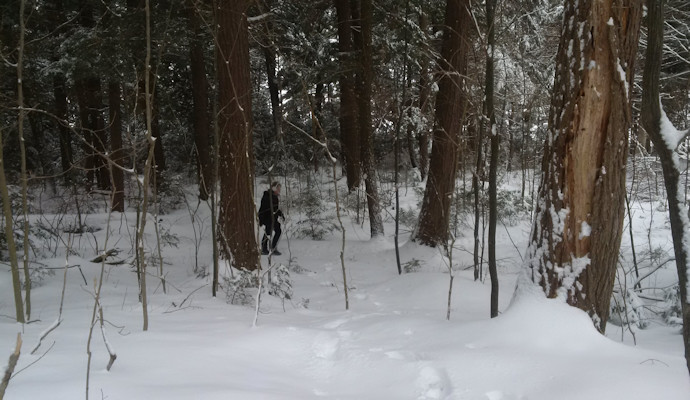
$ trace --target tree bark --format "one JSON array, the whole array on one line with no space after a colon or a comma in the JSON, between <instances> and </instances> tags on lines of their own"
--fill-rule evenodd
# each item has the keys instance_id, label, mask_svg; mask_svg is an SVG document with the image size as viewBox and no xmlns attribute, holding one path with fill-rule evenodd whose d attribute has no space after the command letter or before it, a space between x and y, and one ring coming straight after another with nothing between
<instances>
[{"instance_id":1,"label":"tree bark","mask_svg":"<svg viewBox=\"0 0 690 400\"><path fill-rule=\"evenodd\" d=\"M608 316L621 238L624 213L625 173L628 146L627 135L631 122L631 107L630 100L642 6L640 0L567 0L565 4L564 23L557 58L556 74L549 121L549 128L542 164L542 181L539 189L535 221L528 256L533 281L539 284L548 297L565 299L568 303L585 311L591 316L597 329L604 332Z\"/></svg>"},{"instance_id":2,"label":"tree bark","mask_svg":"<svg viewBox=\"0 0 690 400\"><path fill-rule=\"evenodd\" d=\"M250 0L238 0L230 2L219 1L216 5L218 31L217 56L220 112L218 117L220 130L219 158L219 169L221 189L221 198L219 222L223 233L223 247L227 257L231 255L235 268L253 270L260 268L258 248L255 236L255 206L253 196L253 146L251 140L252 125L251 90L247 17L246 13Z\"/></svg>"},{"instance_id":3,"label":"tree bark","mask_svg":"<svg viewBox=\"0 0 690 400\"><path fill-rule=\"evenodd\" d=\"M354 52L352 25L352 13L349 0L335 0L338 22L338 29L341 72L339 79L340 87L340 112L339 119L341 143L346 172L348 189L351 191L359 187L361 180L361 172L359 134L356 97L354 90L355 80L354 73L355 69L353 60Z\"/></svg>"},{"instance_id":4,"label":"tree bark","mask_svg":"<svg viewBox=\"0 0 690 400\"><path fill-rule=\"evenodd\" d=\"M58 123L60 150L62 172L65 176L65 179L68 179L68 173L71 169L73 160L70 128L61 121L67 121L68 113L66 86L66 80L63 74L56 74L53 78L53 83L54 103L56 115L60 120Z\"/></svg>"},{"instance_id":5,"label":"tree bark","mask_svg":"<svg viewBox=\"0 0 690 400\"><path fill-rule=\"evenodd\" d=\"M416 236L420 243L430 246L446 245L449 238L449 225L451 198L454 192L457 169L460 130L466 106L466 97L464 93L464 78L467 68L466 54L469 48L468 33L472 24L469 12L470 0L448 0L446 7L446 19L440 65L442 75L439 82L439 91L437 95L432 149L428 179L419 219L419 227Z\"/></svg>"},{"instance_id":6,"label":"tree bark","mask_svg":"<svg viewBox=\"0 0 690 400\"><path fill-rule=\"evenodd\" d=\"M208 82L206 74L203 44L199 37L201 33L198 18L193 7L189 6L187 10L189 22L193 36L190 41L190 66L192 89L194 138L197 155L197 172L199 183L199 199L206 201L214 188L213 170L210 146L210 136L209 132L211 127L209 115L209 101Z\"/></svg>"},{"instance_id":7,"label":"tree bark","mask_svg":"<svg viewBox=\"0 0 690 400\"><path fill-rule=\"evenodd\" d=\"M263 26L265 35L267 42L263 47L267 77L273 121L273 129L274 137L270 139L271 142L282 143L282 107L280 99L280 86L276 71L277 67L276 56L277 51L273 36L273 21L270 17L265 19L265 22ZM267 1L265 5L269 8L268 13L273 5L273 1Z\"/></svg>"},{"instance_id":8,"label":"tree bark","mask_svg":"<svg viewBox=\"0 0 690 400\"><path fill-rule=\"evenodd\" d=\"M420 65L419 92L419 107L421 116L429 116L430 102L430 93L431 89L429 75L429 62L427 54L422 54L419 61ZM419 150L419 168L421 180L425 179L428 171L429 157L429 141L428 128L424 125L417 133L417 138ZM419 23L420 29L423 33L425 41L424 46L429 45L428 27L429 23L428 17L422 9L420 14Z\"/></svg>"},{"instance_id":9,"label":"tree bark","mask_svg":"<svg viewBox=\"0 0 690 400\"><path fill-rule=\"evenodd\" d=\"M495 10L496 0L486 0L486 13L488 29L487 42L488 47L486 64L485 101L485 116L488 120L490 140L489 187L489 217L488 240L488 265L491 282L490 316L493 318L498 316L498 304L499 286L497 270L496 249L497 203L497 175L499 144L499 134L496 125L494 105L494 91L495 87L494 66L495 22Z\"/></svg>"},{"instance_id":10,"label":"tree bark","mask_svg":"<svg viewBox=\"0 0 690 400\"><path fill-rule=\"evenodd\" d=\"M643 78L643 91L641 109L641 121L644 128L660 158L663 172L669 207L669 213L676 266L678 271L680 296L683 324L683 339L686 364L690 373L690 306L688 302L688 254L684 245L690 238L687 216L688 210L683 204L679 189L680 173L678 166L674 160L677 156L664 139L661 130L662 111L660 100L660 75L663 52L664 24L664 0L647 0L647 11L648 37Z\"/></svg>"},{"instance_id":11,"label":"tree bark","mask_svg":"<svg viewBox=\"0 0 690 400\"><path fill-rule=\"evenodd\" d=\"M373 148L373 130L371 101L372 97L373 75L372 32L372 25L373 11L372 0L361 0L360 7L360 30L361 34L360 53L360 67L358 71L358 80L357 84L358 92L359 127L362 169L364 176L370 224L370 233L372 238L383 234L384 230L381 212L378 184Z\"/></svg>"},{"instance_id":12,"label":"tree bark","mask_svg":"<svg viewBox=\"0 0 690 400\"><path fill-rule=\"evenodd\" d=\"M24 308L21 291L21 284L19 272L19 264L17 254L13 228L13 222L11 204L5 175L3 151L3 135L0 129L0 198L2 202L4 220L4 231L9 255L15 305L16 321L20 323L25 323Z\"/></svg>"},{"instance_id":13,"label":"tree bark","mask_svg":"<svg viewBox=\"0 0 690 400\"><path fill-rule=\"evenodd\" d=\"M110 157L113 194L111 208L112 211L124 212L125 207L124 184L124 173L122 169L124 166L125 154L122 145L122 126L121 103L121 92L120 83L116 81L110 81L108 87L109 111L110 139L110 146L111 152Z\"/></svg>"}]
</instances>

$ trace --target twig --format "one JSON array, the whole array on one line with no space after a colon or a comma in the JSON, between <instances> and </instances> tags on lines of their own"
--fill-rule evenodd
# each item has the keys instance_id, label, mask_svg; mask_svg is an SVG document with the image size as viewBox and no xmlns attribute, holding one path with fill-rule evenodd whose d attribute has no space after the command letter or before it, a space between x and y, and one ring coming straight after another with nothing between
<instances>
[{"instance_id":1,"label":"twig","mask_svg":"<svg viewBox=\"0 0 690 400\"><path fill-rule=\"evenodd\" d=\"M20 373L24 371L38 362L44 357L48 354L49 350L50 352L54 346L56 342L53 342L49 348L37 359L18 371L13 374L12 376L13 378L17 376ZM1 396L0 399L1 400Z\"/></svg>"}]
</instances>

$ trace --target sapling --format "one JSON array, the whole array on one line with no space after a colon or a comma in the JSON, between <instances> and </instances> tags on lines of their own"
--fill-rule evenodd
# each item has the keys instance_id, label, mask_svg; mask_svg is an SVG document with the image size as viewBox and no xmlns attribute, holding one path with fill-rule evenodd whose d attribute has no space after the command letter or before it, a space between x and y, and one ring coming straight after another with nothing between
<instances>
[{"instance_id":1,"label":"sapling","mask_svg":"<svg viewBox=\"0 0 690 400\"><path fill-rule=\"evenodd\" d=\"M105 332L103 310L101 304L101 291L105 275L105 268L108 251L107 251L110 234L110 227L113 211L113 207L108 207L108 215L106 225L106 233L103 247L103 251L100 258L101 262L101 266L99 278L94 280L94 291L92 294L94 298L94 303L87 343L87 361L86 384L86 399L88 400L89 394L90 371L92 358L91 345L95 324L98 322L104 343L109 354L109 361L106 368L109 371L118 355L116 353L108 340ZM111 202L114 202L116 194L114 190L111 193ZM109 169L111 181L113 178L113 170L111 166ZM66 252L69 255L69 246ZM142 279L144 283L145 281L142 273ZM60 315L62 309L61 304Z\"/></svg>"},{"instance_id":2,"label":"sapling","mask_svg":"<svg viewBox=\"0 0 690 400\"><path fill-rule=\"evenodd\" d=\"M4 395L17 363L20 355L20 351L22 343L21 333L18 333L14 352L10 355L9 360L2 379L0 382L0 400L4 399Z\"/></svg>"},{"instance_id":3,"label":"sapling","mask_svg":"<svg viewBox=\"0 0 690 400\"><path fill-rule=\"evenodd\" d=\"M23 134L25 113L24 105L23 84L23 65L25 29L25 22L24 17L26 0L20 0L20 4L19 24L20 22L18 53L16 68L17 68L17 96L19 112L18 121L19 147L20 147L21 169L22 207L24 237L23 238L23 260L25 299L25 303L26 319L29 320L31 313L31 303L30 299L31 287L31 283L29 269L29 230L27 190L28 184L28 177L26 163L26 152L24 138Z\"/></svg>"},{"instance_id":4,"label":"sapling","mask_svg":"<svg viewBox=\"0 0 690 400\"><path fill-rule=\"evenodd\" d=\"M3 147L2 139L3 135L0 130L0 195L2 202L4 218L5 239L7 244L8 254L10 261L10 265L13 287L16 317L17 322L24 323L25 319L21 294L21 285L19 275L19 267L13 228L13 220L10 200L4 167L4 163L2 155Z\"/></svg>"},{"instance_id":5,"label":"sapling","mask_svg":"<svg viewBox=\"0 0 690 400\"><path fill-rule=\"evenodd\" d=\"M339 194L337 184L337 159L333 156L328 147L327 141L322 142L312 136L296 125L289 121L285 121L291 126L306 136L306 137L320 145L325 151L328 158L331 162L332 168L332 180L334 188L336 215L340 226L342 242L341 243L340 256L343 280L345 303L345 309L349 311L349 292L347 282L347 277L345 263L344 259L345 247L346 231L341 216ZM321 127L312 109L312 119L314 123Z\"/></svg>"},{"instance_id":6,"label":"sapling","mask_svg":"<svg viewBox=\"0 0 690 400\"><path fill-rule=\"evenodd\" d=\"M72 239L72 233L68 234L68 239L66 243L65 256L65 263L63 277L63 282L60 300L60 304L58 312L58 316L51 326L46 329L40 336L38 342L31 351L30 354L34 354L38 350L42 343L45 338L61 324L62 320L62 313L64 304L64 300L66 291L66 284L67 274L69 267L69 256L71 251Z\"/></svg>"}]
</instances>

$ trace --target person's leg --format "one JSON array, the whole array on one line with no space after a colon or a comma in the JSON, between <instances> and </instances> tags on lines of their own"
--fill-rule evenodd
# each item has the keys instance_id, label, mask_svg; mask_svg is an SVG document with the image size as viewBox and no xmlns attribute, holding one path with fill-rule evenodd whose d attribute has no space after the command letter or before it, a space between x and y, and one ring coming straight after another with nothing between
<instances>
[{"instance_id":1,"label":"person's leg","mask_svg":"<svg viewBox=\"0 0 690 400\"><path fill-rule=\"evenodd\" d=\"M267 254L268 252L268 248L269 236L270 238L272 232L270 226L266 225L265 227L264 225L265 232L262 238L262 244L261 242L262 248L262 253Z\"/></svg>"},{"instance_id":2,"label":"person's leg","mask_svg":"<svg viewBox=\"0 0 690 400\"><path fill-rule=\"evenodd\" d=\"M280 238L282 231L281 226L279 222L275 222L274 227L274 231L272 245L272 250L275 250L278 242Z\"/></svg>"}]
</instances>

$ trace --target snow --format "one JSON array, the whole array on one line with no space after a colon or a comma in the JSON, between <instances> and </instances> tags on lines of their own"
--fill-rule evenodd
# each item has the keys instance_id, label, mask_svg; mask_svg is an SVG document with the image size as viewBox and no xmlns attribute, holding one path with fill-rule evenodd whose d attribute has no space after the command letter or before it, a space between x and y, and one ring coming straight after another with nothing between
<instances>
[{"instance_id":1,"label":"snow","mask_svg":"<svg viewBox=\"0 0 690 400\"><path fill-rule=\"evenodd\" d=\"M659 99L661 113L660 124L660 133L669 150L672 154L674 167L679 171L679 176L681 171L677 149L678 145L685 139L689 131L678 131L673 124L668 118ZM679 178L678 184L676 201L680 212L680 217L682 225L682 244L685 255L690 255L690 220L688 216L688 210L685 204L684 193L684 187L682 182ZM690 277L690 262L686 261L686 277ZM686 293L690 293L690 278L686 283ZM685 301L690 305L690 297Z\"/></svg>"},{"instance_id":2,"label":"snow","mask_svg":"<svg viewBox=\"0 0 690 400\"><path fill-rule=\"evenodd\" d=\"M687 135L689 131L681 131L677 130L673 124L668 118L660 101L661 114L661 118L660 122L661 126L661 134L667 146L667 148L673 152L675 152L677 148L680 143Z\"/></svg>"},{"instance_id":3,"label":"snow","mask_svg":"<svg viewBox=\"0 0 690 400\"><path fill-rule=\"evenodd\" d=\"M586 237L589 237L591 234L591 226L586 222L588 221L582 221L581 223L579 236L578 239L581 240Z\"/></svg>"},{"instance_id":4,"label":"snow","mask_svg":"<svg viewBox=\"0 0 690 400\"><path fill-rule=\"evenodd\" d=\"M626 73L620 63L620 59L616 58L616 68L619 75L620 83L624 86L626 99L627 98L629 98L629 82L628 84Z\"/></svg>"},{"instance_id":5,"label":"snow","mask_svg":"<svg viewBox=\"0 0 690 400\"><path fill-rule=\"evenodd\" d=\"M517 238L516 248L526 249L529 220L497 232L500 288L500 317L489 319L489 282L473 281L471 251L472 235L459 232L453 257L453 287L451 320L445 320L449 281L448 260L437 250L411 243L408 233L400 238L402 263L419 260L419 270L398 276L392 236L368 239L369 226L356 223L352 214L344 217L348 234L345 251L351 310L344 310L339 232L322 241L290 238L299 217L296 210L288 211L279 256L272 259L289 267L294 296L285 301L263 292L256 327L254 305L229 305L222 290L217 298L211 297L210 276L193 271L196 264L211 268L211 245L208 226L209 210L202 204L194 226L187 208L159 216L161 225L179 238L179 245L163 247L164 271L169 292L163 293L157 277L148 278L149 331L141 331L142 309L138 300L136 275L129 264L105 265L90 263L108 233L121 252L117 257L127 258L136 214L115 214L110 229L106 229L107 214L88 214L88 224L104 229L75 238L70 264L80 264L88 285L76 268L68 269L62 323L51 332L35 356L25 346L7 392L7 399L83 399L86 390L87 346L94 305L94 280L105 270L99 305L103 307L103 333L92 335L89 398L126 399L349 399L480 400L687 399L690 387L679 333L672 329L654 325L637 335L638 347L617 340L620 330L610 325L611 338L598 334L586 313L566 305L561 299L546 300L534 284L523 284L514 292L516 280L529 280L518 253L507 235ZM21 327L24 341L33 344L58 316L64 275L60 270L32 290L33 322ZM0 362L5 362L16 342L17 324L10 318L0 319ZM4 265L0 272L0 314L12 315L13 309L10 273ZM64 266L64 246L40 262L50 266ZM402 207L414 209L418 200L414 190L402 191ZM110 358L107 347L117 350L117 359L109 372L105 368ZM156 248L151 225L147 229L149 252ZM199 251L195 251L196 235L203 234ZM223 263L220 274L227 276L230 270ZM566 218L565 211L553 221Z\"/></svg>"}]
</instances>

